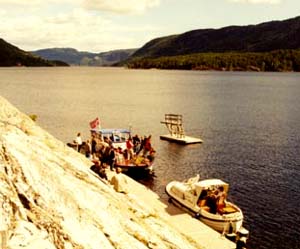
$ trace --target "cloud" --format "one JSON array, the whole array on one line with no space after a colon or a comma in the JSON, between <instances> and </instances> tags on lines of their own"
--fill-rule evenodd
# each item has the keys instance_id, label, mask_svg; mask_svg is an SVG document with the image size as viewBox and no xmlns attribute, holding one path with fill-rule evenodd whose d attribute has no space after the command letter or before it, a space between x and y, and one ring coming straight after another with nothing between
<instances>
[{"instance_id":1,"label":"cloud","mask_svg":"<svg viewBox=\"0 0 300 249\"><path fill-rule=\"evenodd\" d=\"M101 11L107 11L126 14L139 14L144 13L147 9L155 7L159 5L160 4L160 0L84 0L83 4L87 9Z\"/></svg>"},{"instance_id":2,"label":"cloud","mask_svg":"<svg viewBox=\"0 0 300 249\"><path fill-rule=\"evenodd\" d=\"M115 22L106 15L103 15L95 10L101 10L112 11L118 13L141 13L159 4L161 0L112 0L108 1L82 0L31 0L29 5L24 5L25 0L0 0L1 7L0 14L0 37L24 50L28 51L52 47L71 47L83 51L102 52L115 49L126 48L131 48L141 46L147 41L146 38L149 34L160 33L162 27L156 27L152 24L146 25L138 22L133 25L129 26L123 23Z\"/></svg>"},{"instance_id":3,"label":"cloud","mask_svg":"<svg viewBox=\"0 0 300 249\"><path fill-rule=\"evenodd\" d=\"M1 38L24 50L28 51L52 47L71 47L83 51L102 52L114 49L127 48L131 48L143 45L145 42L144 34L158 30L154 27L137 24L133 27L130 27L115 23L93 12L78 8L66 13L58 13L54 15L45 16L41 13L40 15L28 15L25 19L23 15L10 17L8 12L1 11L0 21L1 23L0 30Z\"/></svg>"},{"instance_id":4,"label":"cloud","mask_svg":"<svg viewBox=\"0 0 300 249\"><path fill-rule=\"evenodd\" d=\"M42 3L42 0L33 0L29 1L15 0L0 0L0 4L15 5L34 5Z\"/></svg>"},{"instance_id":5,"label":"cloud","mask_svg":"<svg viewBox=\"0 0 300 249\"><path fill-rule=\"evenodd\" d=\"M282 0L229 0L230 2L243 3L259 4L277 4L281 3Z\"/></svg>"},{"instance_id":6,"label":"cloud","mask_svg":"<svg viewBox=\"0 0 300 249\"><path fill-rule=\"evenodd\" d=\"M2 8L8 6L10 6L18 8L19 7L28 9L29 8L35 7L39 7L41 8L46 6L50 6L54 4L59 5L70 4L74 5L78 5L82 4L84 0L31 0L27 1L21 0L0 0L0 3Z\"/></svg>"}]
</instances>

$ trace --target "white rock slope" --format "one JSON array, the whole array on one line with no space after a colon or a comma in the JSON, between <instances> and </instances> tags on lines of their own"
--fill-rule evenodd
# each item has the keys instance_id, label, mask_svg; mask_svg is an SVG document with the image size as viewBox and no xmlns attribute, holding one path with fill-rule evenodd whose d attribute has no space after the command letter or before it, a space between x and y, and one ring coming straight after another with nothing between
<instances>
[{"instance_id":1,"label":"white rock slope","mask_svg":"<svg viewBox=\"0 0 300 249\"><path fill-rule=\"evenodd\" d=\"M0 197L5 200L6 208L1 211L6 218L8 234L8 248L14 249L23 248L51 249L56 248L89 248L93 249L118 248L136 249L141 248L180 248L184 249L195 248L201 248L198 244L186 237L177 230L169 225L163 214L156 213L155 209L138 202L138 197L116 193L112 187L103 182L89 170L90 162L82 156L59 141L39 127L28 117L20 112L0 96Z\"/></svg>"}]
</instances>

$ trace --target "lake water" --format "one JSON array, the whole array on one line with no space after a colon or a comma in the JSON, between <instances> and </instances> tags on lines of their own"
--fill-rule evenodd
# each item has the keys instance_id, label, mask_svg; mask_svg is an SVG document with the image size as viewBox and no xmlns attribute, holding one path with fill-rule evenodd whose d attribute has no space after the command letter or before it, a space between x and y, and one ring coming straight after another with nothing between
<instances>
[{"instance_id":1,"label":"lake water","mask_svg":"<svg viewBox=\"0 0 300 249\"><path fill-rule=\"evenodd\" d=\"M256 249L300 249L300 167L300 73L207 72L189 71L132 70L113 68L88 68L73 67L69 68L0 68L0 94L25 113L38 115L38 124L63 141L68 142L74 139L79 130L85 139L89 136L89 122L99 116L103 128L132 127L133 132L142 135L152 135L152 143L158 152L155 164L155 178L145 183L165 200L164 186L171 180L183 180L199 173L202 178L220 178L230 183L230 199L242 208L245 218L245 227L250 231L249 248ZM182 146L160 140L158 135L167 134L167 129L160 123L164 118L164 113L177 113L183 115L186 134L203 138L204 144Z\"/></svg>"}]
</instances>

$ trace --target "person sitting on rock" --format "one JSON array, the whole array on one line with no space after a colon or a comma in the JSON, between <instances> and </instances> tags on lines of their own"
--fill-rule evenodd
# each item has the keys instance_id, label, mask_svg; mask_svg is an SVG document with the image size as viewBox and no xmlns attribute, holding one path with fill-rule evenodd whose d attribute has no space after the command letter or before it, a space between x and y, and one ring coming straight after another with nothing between
<instances>
[{"instance_id":1,"label":"person sitting on rock","mask_svg":"<svg viewBox=\"0 0 300 249\"><path fill-rule=\"evenodd\" d=\"M75 142L77 146L77 151L80 152L82 145L82 141L81 134L82 133L78 132L76 138L75 137Z\"/></svg>"},{"instance_id":2,"label":"person sitting on rock","mask_svg":"<svg viewBox=\"0 0 300 249\"><path fill-rule=\"evenodd\" d=\"M124 194L128 193L127 184L127 179L125 175L121 173L122 169L120 167L116 167L116 174L112 177L110 182L113 186L115 190L116 191L120 193L124 193Z\"/></svg>"},{"instance_id":3,"label":"person sitting on rock","mask_svg":"<svg viewBox=\"0 0 300 249\"><path fill-rule=\"evenodd\" d=\"M102 165L101 167L99 160L94 160L94 165L92 165L90 169L96 173L99 177L106 180L107 182L108 180L107 175L105 171L105 169Z\"/></svg>"}]
</instances>

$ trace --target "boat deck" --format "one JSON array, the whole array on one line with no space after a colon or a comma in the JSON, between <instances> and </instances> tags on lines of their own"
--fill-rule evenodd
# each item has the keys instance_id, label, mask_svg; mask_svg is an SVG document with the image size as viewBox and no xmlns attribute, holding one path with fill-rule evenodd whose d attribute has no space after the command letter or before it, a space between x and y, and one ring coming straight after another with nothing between
<instances>
[{"instance_id":1,"label":"boat deck","mask_svg":"<svg viewBox=\"0 0 300 249\"><path fill-rule=\"evenodd\" d=\"M128 186L129 194L131 198L135 198L141 203L143 203L148 206L150 202L152 208L158 213L173 227L189 238L196 242L200 245L199 249L236 249L236 244L229 240L224 236L217 232L200 221L192 217L188 214L183 211L172 204L169 204L167 200L163 200L155 193L143 185L136 182L132 179L128 177ZM115 174L115 173L108 170L107 174L109 179Z\"/></svg>"},{"instance_id":2,"label":"boat deck","mask_svg":"<svg viewBox=\"0 0 300 249\"><path fill-rule=\"evenodd\" d=\"M179 143L177 144L182 144L186 145L189 144L202 143L203 141L202 139L188 136L179 137L168 134L169 135L162 135L161 134L160 139L165 140L172 142Z\"/></svg>"}]
</instances>

